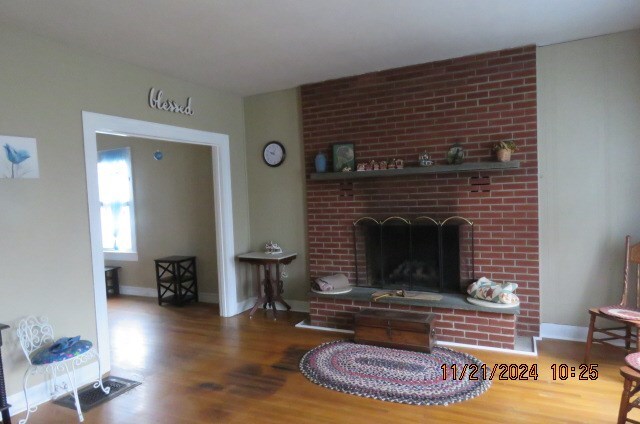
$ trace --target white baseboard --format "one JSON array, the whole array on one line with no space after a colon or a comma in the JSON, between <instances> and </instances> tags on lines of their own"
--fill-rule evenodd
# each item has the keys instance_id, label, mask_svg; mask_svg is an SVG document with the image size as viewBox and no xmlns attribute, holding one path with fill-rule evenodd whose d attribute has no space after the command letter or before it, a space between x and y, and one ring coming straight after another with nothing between
<instances>
[{"instance_id":1,"label":"white baseboard","mask_svg":"<svg viewBox=\"0 0 640 424\"><path fill-rule=\"evenodd\" d=\"M588 327L575 326L549 323L541 323L541 337L534 337L534 350L533 354L536 354L536 342L544 338L575 341L586 342L588 331ZM506 349L483 347L472 345L459 344L451 342L438 342L444 345L457 346L482 349L485 350L493 350L514 353L522 353L522 351L514 351ZM330 329L323 327L314 326L307 324L304 320L295 327L326 331L350 333L354 332L347 330ZM621 340L614 340L612 344L623 346L624 342ZM532 354L525 351L523 354Z\"/></svg>"},{"instance_id":2,"label":"white baseboard","mask_svg":"<svg viewBox=\"0 0 640 424\"><path fill-rule=\"evenodd\" d=\"M236 309L237 313L238 314L242 313L252 308L257 298L255 297L251 297L253 298L246 299L242 301L238 301Z\"/></svg>"},{"instance_id":3,"label":"white baseboard","mask_svg":"<svg viewBox=\"0 0 640 424\"><path fill-rule=\"evenodd\" d=\"M300 312L309 313L310 309L309 302L307 301L287 300L287 303L291 306L292 310L293 311Z\"/></svg>"},{"instance_id":4,"label":"white baseboard","mask_svg":"<svg viewBox=\"0 0 640 424\"><path fill-rule=\"evenodd\" d=\"M524 351L507 349L464 344L451 342L438 341L437 344L443 346L459 347L479 350L483 350L522 355L531 356L537 356L537 351L535 348L535 340L534 343L534 351L530 352ZM304 320L295 325L296 328L300 328L331 332L335 332L347 334L354 334L354 331L350 330L339 329L310 325L307 320Z\"/></svg>"},{"instance_id":5,"label":"white baseboard","mask_svg":"<svg viewBox=\"0 0 640 424\"><path fill-rule=\"evenodd\" d=\"M146 297L157 298L157 290L153 288L133 286L126 286L120 285L120 293L126 295ZM308 313L310 309L308 301L286 300L291 307L293 311ZM200 302L206 303L219 304L219 297L218 293L199 292L198 294ZM251 297L251 298L238 302L236 309L240 313L252 308L258 297ZM286 310L281 304L276 303L277 310Z\"/></svg>"},{"instance_id":6,"label":"white baseboard","mask_svg":"<svg viewBox=\"0 0 640 424\"><path fill-rule=\"evenodd\" d=\"M295 325L296 328L302 328L320 331L333 332L335 332L347 334L354 334L353 330L338 329L326 327L316 326L309 324L307 320L306 319L302 321Z\"/></svg>"},{"instance_id":7,"label":"white baseboard","mask_svg":"<svg viewBox=\"0 0 640 424\"><path fill-rule=\"evenodd\" d=\"M437 344L442 346L457 347L478 350L490 351L504 353L520 355L527 356L537 356L537 349L534 348L534 351L525 351L500 348L478 345L473 345L451 342L442 341L438 341ZM534 342L535 345L535 339Z\"/></svg>"},{"instance_id":8,"label":"white baseboard","mask_svg":"<svg viewBox=\"0 0 640 424\"><path fill-rule=\"evenodd\" d=\"M120 285L119 290L120 290L120 294L125 295L137 296L146 297L157 297L158 295L157 289L144 287L132 286L126 286Z\"/></svg>"},{"instance_id":9,"label":"white baseboard","mask_svg":"<svg viewBox=\"0 0 640 424\"><path fill-rule=\"evenodd\" d=\"M157 289L145 287L131 286L126 286L120 285L120 294L127 295L145 297L157 298L158 294ZM199 302L208 303L219 303L219 298L217 293L198 292Z\"/></svg>"},{"instance_id":10,"label":"white baseboard","mask_svg":"<svg viewBox=\"0 0 640 424\"><path fill-rule=\"evenodd\" d=\"M285 299L287 303L291 306L291 310L298 312L309 313L310 309L308 301L288 300ZM256 296L250 298L243 301L238 302L237 309L241 313L252 308L257 300ZM276 303L276 310L281 311L285 311L286 309L284 306L277 302Z\"/></svg>"},{"instance_id":11,"label":"white baseboard","mask_svg":"<svg viewBox=\"0 0 640 424\"><path fill-rule=\"evenodd\" d=\"M202 292L198 294L200 302L212 304L219 304L219 297L218 293L208 293Z\"/></svg>"},{"instance_id":12,"label":"white baseboard","mask_svg":"<svg viewBox=\"0 0 640 424\"><path fill-rule=\"evenodd\" d=\"M588 327L576 326L548 323L541 323L541 337L545 338L575 341L586 342L588 334ZM624 340L614 340L609 342L609 343L620 346L624 346ZM618 333L622 334L619 330Z\"/></svg>"},{"instance_id":13,"label":"white baseboard","mask_svg":"<svg viewBox=\"0 0 640 424\"><path fill-rule=\"evenodd\" d=\"M50 401L51 397L47 383L45 381L36 385L27 387L30 405L39 405ZM94 362L76 370L76 376L78 388L93 382L97 381L98 371L98 367L97 362ZM10 405L10 415L13 416L26 411L26 402L23 391L9 395L7 400ZM66 373L58 374L58 381L68 384ZM34 414L38 414L37 410Z\"/></svg>"},{"instance_id":14,"label":"white baseboard","mask_svg":"<svg viewBox=\"0 0 640 424\"><path fill-rule=\"evenodd\" d=\"M558 339L563 340L568 340L586 342L588 332L588 328L584 327L567 325L550 323L541 323L540 332L542 338Z\"/></svg>"}]
</instances>

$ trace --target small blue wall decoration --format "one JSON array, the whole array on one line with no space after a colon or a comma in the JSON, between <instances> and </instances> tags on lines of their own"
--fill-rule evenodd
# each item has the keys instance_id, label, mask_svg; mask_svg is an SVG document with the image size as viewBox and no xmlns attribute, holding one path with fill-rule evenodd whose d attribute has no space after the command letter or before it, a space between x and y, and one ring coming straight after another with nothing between
<instances>
[{"instance_id":1,"label":"small blue wall decoration","mask_svg":"<svg viewBox=\"0 0 640 424\"><path fill-rule=\"evenodd\" d=\"M0 136L0 144L4 150L4 155L0 155L0 178L18 179L27 178L39 178L39 169L37 155L36 139L30 138L7 136Z\"/></svg>"}]
</instances>

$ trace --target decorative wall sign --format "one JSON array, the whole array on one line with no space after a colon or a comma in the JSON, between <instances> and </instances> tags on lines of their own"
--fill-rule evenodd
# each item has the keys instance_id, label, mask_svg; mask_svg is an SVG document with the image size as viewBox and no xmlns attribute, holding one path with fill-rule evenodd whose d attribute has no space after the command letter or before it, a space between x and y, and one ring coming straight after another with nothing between
<instances>
[{"instance_id":1,"label":"decorative wall sign","mask_svg":"<svg viewBox=\"0 0 640 424\"><path fill-rule=\"evenodd\" d=\"M191 105L191 97L188 97L186 105L183 106L179 104L174 100L170 99L164 100L163 98L164 94L162 90L156 90L153 86L149 92L148 102L150 107L156 109L177 113L188 115L193 115L194 111Z\"/></svg>"},{"instance_id":2,"label":"decorative wall sign","mask_svg":"<svg viewBox=\"0 0 640 424\"><path fill-rule=\"evenodd\" d=\"M39 178L39 170L37 152L36 139L10 136L0 136L0 144L2 151L0 154L0 178L20 179L25 178Z\"/></svg>"}]
</instances>

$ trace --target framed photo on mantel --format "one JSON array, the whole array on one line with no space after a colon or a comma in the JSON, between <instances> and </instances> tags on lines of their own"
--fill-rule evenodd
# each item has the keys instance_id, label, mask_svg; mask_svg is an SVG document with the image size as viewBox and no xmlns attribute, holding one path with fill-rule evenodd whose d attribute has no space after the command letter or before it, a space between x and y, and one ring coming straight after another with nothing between
<instances>
[{"instance_id":1,"label":"framed photo on mantel","mask_svg":"<svg viewBox=\"0 0 640 424\"><path fill-rule=\"evenodd\" d=\"M332 145L333 161L333 172L354 171L355 169L355 160L354 143L336 143Z\"/></svg>"}]
</instances>

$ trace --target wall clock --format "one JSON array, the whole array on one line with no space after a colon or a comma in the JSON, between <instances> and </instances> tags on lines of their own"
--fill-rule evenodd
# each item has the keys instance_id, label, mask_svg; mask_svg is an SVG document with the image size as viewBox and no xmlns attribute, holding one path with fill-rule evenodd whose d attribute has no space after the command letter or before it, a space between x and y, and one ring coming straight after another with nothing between
<instances>
[{"instance_id":1,"label":"wall clock","mask_svg":"<svg viewBox=\"0 0 640 424\"><path fill-rule=\"evenodd\" d=\"M286 152L284 146L280 142L276 141L269 141L265 146L263 150L263 159L265 163L269 166L274 167L280 166L284 161L286 156Z\"/></svg>"}]
</instances>

